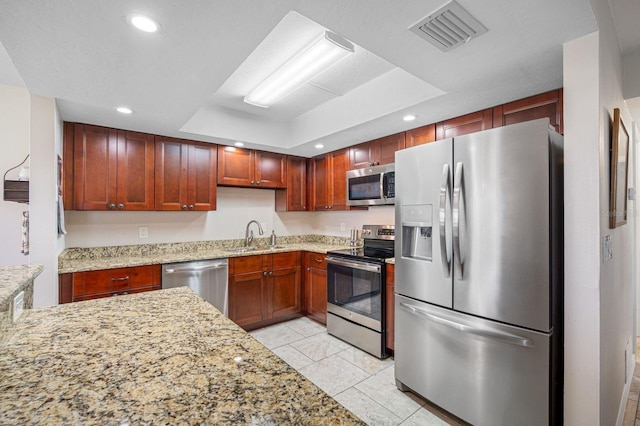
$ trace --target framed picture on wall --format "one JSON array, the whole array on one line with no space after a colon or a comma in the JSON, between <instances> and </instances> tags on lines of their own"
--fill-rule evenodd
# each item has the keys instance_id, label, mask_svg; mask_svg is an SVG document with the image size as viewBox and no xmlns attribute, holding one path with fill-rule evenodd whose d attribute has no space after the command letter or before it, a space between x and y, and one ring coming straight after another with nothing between
<instances>
[{"instance_id":1,"label":"framed picture on wall","mask_svg":"<svg viewBox=\"0 0 640 426\"><path fill-rule=\"evenodd\" d=\"M627 220L627 200L628 178L629 140L629 136L620 116L620 109L615 107L614 111L612 135L611 147L610 202L610 229L626 224Z\"/></svg>"}]
</instances>

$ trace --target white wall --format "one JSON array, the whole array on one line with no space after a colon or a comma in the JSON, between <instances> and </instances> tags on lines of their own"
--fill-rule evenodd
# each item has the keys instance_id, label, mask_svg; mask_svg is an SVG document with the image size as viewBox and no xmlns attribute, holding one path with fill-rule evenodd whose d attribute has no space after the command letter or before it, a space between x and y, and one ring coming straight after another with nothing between
<instances>
[{"instance_id":1,"label":"white wall","mask_svg":"<svg viewBox=\"0 0 640 426\"><path fill-rule=\"evenodd\" d=\"M4 172L20 163L29 153L30 127L29 129L30 97L29 92L22 88L0 85L0 136L0 143L2 155L0 155L0 173L4 174ZM29 205L6 201L0 198L0 265L6 266L11 265L25 264L29 263L29 257L21 253L21 232L22 212L29 210ZM8 173L7 178L11 180L18 180L18 169Z\"/></svg>"},{"instance_id":2,"label":"white wall","mask_svg":"<svg viewBox=\"0 0 640 426\"><path fill-rule=\"evenodd\" d=\"M564 45L565 181L565 420L566 425L611 425L621 421L625 406L629 383L624 384L633 372L625 362L625 351L633 336L634 297L633 254L634 204L629 202L628 224L613 230L609 229L609 150L611 123L614 108L621 108L623 121L630 124L631 119L622 95L622 65L620 49L607 2L593 0L592 4L598 23L599 31ZM604 235L611 235L613 243L613 259L605 263L600 260L600 241ZM635 180L631 166L629 180L631 187Z\"/></svg>"},{"instance_id":3,"label":"white wall","mask_svg":"<svg viewBox=\"0 0 640 426\"><path fill-rule=\"evenodd\" d=\"M62 134L56 107L54 99L31 95L30 121L31 139L30 222L30 263L45 265L41 275L36 278L34 294L34 307L54 305L58 303L58 294L57 259L59 248L64 245L58 243L57 222L57 199L56 195L57 159L61 145Z\"/></svg>"},{"instance_id":4,"label":"white wall","mask_svg":"<svg viewBox=\"0 0 640 426\"><path fill-rule=\"evenodd\" d=\"M343 236L348 237L350 228L354 226L360 227L364 224L394 224L393 207L372 207L367 211L323 212L275 212L275 195L273 190L242 188L218 187L217 210L209 212L92 212L69 211L65 214L68 233L66 240L66 247L86 247L171 242L197 241L244 238L246 225L252 219L257 220L265 225L265 237L269 235L273 228L278 236L314 234ZM141 240L138 236L138 229L141 225L148 227L149 238ZM340 223L345 223L345 231L340 230Z\"/></svg>"}]
</instances>

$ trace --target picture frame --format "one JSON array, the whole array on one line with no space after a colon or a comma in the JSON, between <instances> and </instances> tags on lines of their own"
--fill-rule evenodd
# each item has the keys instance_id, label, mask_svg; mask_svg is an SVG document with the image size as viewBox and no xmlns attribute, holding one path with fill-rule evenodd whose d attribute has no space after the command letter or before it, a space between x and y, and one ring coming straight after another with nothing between
<instances>
[{"instance_id":1,"label":"picture frame","mask_svg":"<svg viewBox=\"0 0 640 426\"><path fill-rule=\"evenodd\" d=\"M621 119L619 108L615 108L614 112L612 133L611 148L610 187L610 205L609 224L611 229L621 226L627 223L627 199L628 183L629 135Z\"/></svg>"}]
</instances>

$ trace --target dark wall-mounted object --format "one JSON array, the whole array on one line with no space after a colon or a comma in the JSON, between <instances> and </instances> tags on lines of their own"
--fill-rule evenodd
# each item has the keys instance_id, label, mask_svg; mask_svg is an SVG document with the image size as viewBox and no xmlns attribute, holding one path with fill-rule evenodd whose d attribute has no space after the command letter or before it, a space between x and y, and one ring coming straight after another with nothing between
<instances>
[{"instance_id":1,"label":"dark wall-mounted object","mask_svg":"<svg viewBox=\"0 0 640 426\"><path fill-rule=\"evenodd\" d=\"M11 168L5 172L3 177L4 189L4 200L22 203L29 203L29 180L7 180L6 177L9 172L22 166L28 159L30 155L27 155L23 161L16 166Z\"/></svg>"}]
</instances>

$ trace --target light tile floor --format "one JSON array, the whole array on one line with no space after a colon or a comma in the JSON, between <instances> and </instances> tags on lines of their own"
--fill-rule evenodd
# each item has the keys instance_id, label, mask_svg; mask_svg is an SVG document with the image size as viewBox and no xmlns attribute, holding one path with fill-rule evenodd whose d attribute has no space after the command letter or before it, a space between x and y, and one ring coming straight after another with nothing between
<instances>
[{"instance_id":1,"label":"light tile floor","mask_svg":"<svg viewBox=\"0 0 640 426\"><path fill-rule=\"evenodd\" d=\"M305 317L257 330L250 333L278 356L369 425L461 425L458 421L450 417L443 411L409 392L404 393L395 388L394 363L392 358L380 360L328 334L325 327Z\"/></svg>"}]
</instances>

